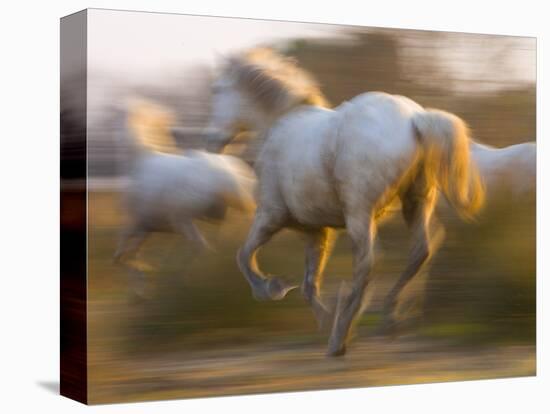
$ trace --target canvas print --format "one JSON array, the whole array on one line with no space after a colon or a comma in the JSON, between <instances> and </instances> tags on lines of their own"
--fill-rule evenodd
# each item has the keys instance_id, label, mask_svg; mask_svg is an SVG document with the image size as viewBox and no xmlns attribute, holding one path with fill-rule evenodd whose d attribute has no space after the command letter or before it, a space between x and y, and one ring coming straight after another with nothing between
<instances>
[{"instance_id":1,"label":"canvas print","mask_svg":"<svg viewBox=\"0 0 550 414\"><path fill-rule=\"evenodd\" d=\"M536 38L170 14L90 9L61 19L61 393L86 403L103 403L531 376L536 374Z\"/></svg>"}]
</instances>

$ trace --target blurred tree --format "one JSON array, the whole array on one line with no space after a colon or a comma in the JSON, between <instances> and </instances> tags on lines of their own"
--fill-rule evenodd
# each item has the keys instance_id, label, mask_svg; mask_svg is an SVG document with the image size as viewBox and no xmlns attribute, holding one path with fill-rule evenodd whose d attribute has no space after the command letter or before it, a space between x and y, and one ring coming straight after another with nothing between
<instances>
[{"instance_id":1,"label":"blurred tree","mask_svg":"<svg viewBox=\"0 0 550 414\"><path fill-rule=\"evenodd\" d=\"M470 35L471 48L461 46L471 52L454 58L444 55L441 51L461 45L456 33L384 29L354 29L344 31L341 37L330 39L297 39L288 43L283 49L284 53L297 59L299 65L310 71L318 80L324 93L335 106L346 100L366 91L380 91L407 96L426 107L435 107L453 112L465 119L471 126L475 137L482 142L498 146L504 146L535 139L536 98L534 85L512 81L507 82L503 73L509 73L512 79L513 70L507 58L512 38L492 36ZM490 55L481 57L482 64L478 64L473 39L491 40ZM461 65L475 68L469 78L462 76L457 67Z\"/></svg>"}]
</instances>

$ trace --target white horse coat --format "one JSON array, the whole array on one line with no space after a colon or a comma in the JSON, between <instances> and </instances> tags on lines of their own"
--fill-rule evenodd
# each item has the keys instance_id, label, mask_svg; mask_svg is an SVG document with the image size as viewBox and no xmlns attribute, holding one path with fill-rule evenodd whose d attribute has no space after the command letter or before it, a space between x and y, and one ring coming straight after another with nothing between
<instances>
[{"instance_id":1,"label":"white horse coat","mask_svg":"<svg viewBox=\"0 0 550 414\"><path fill-rule=\"evenodd\" d=\"M129 257L135 255L140 246L151 232L173 232L181 234L197 248L207 247L207 242L194 224L197 219L223 219L226 211L229 207L248 212L253 211L255 207L254 193L256 181L253 171L247 164L237 158L227 155L210 153L194 150L180 153L171 139L170 129L173 117L166 108L147 102L137 102L130 107L129 120L130 129L138 144L131 174L131 183L125 195L124 203L130 224L124 229L114 260L127 264L134 270L139 270L140 265L130 264ZM174 153L166 153L161 151L170 151Z\"/></svg>"},{"instance_id":2,"label":"white horse coat","mask_svg":"<svg viewBox=\"0 0 550 414\"><path fill-rule=\"evenodd\" d=\"M417 139L408 117L422 110L417 104L406 98L377 93L368 93L359 96L333 110L310 106L301 107L283 116L271 130L258 159L256 169L259 175L262 190L272 182L276 182L279 198L275 199L273 192L260 191L260 202L281 203L281 208L287 209L297 224L306 227L346 227L343 205L353 206L360 201L342 199L348 188L361 188L360 192L350 191L348 197L365 198L383 208L389 199L395 197L397 188L388 190L387 182L395 182L405 175L407 169L417 155ZM350 171L349 164L369 167ZM353 139L360 134L362 140ZM261 199L264 194L269 200ZM393 139L385 139L389 135Z\"/></svg>"},{"instance_id":3,"label":"white horse coat","mask_svg":"<svg viewBox=\"0 0 550 414\"><path fill-rule=\"evenodd\" d=\"M301 230L309 237L306 252L306 273L302 290L320 322L327 318L327 310L320 298L321 277L330 251L332 228L346 228L353 244L354 264L353 287L349 295L342 295L334 318L328 355L342 355L353 323L361 309L373 262L373 247L379 217L395 198L400 198L404 216L414 233L414 246L407 266L388 298L386 307L388 316L394 306L398 293L428 259L433 250L430 242L429 221L440 190L462 216L471 217L479 208L483 199L483 192L475 165L470 160L468 129L462 119L443 111L425 109L408 98L381 93L364 93L333 109L327 109L323 98L313 80L291 62L272 52L260 48L231 60L214 85L214 97L210 128L221 131L219 135L212 138L217 146L223 146L237 129L247 124L251 129L262 131L266 137L256 165L259 181L258 211L248 237L237 258L238 265L250 284L254 297L261 300L283 298L292 286L279 277L267 277L261 273L255 259L256 251L283 227L293 227Z\"/></svg>"},{"instance_id":4,"label":"white horse coat","mask_svg":"<svg viewBox=\"0 0 550 414\"><path fill-rule=\"evenodd\" d=\"M536 189L536 144L533 142L528 142L501 148L497 148L471 141L471 150L472 158L476 163L490 199L493 196L497 197L502 194L510 195L519 199L534 196Z\"/></svg>"},{"instance_id":5,"label":"white horse coat","mask_svg":"<svg viewBox=\"0 0 550 414\"><path fill-rule=\"evenodd\" d=\"M135 165L126 203L133 220L139 222L144 228L153 231L180 231L185 222L191 219L222 219L228 206L245 211L249 211L254 208L253 194L255 179L251 169L241 161L233 157L219 154L214 154L193 150L184 155L153 153L143 155Z\"/></svg>"}]
</instances>

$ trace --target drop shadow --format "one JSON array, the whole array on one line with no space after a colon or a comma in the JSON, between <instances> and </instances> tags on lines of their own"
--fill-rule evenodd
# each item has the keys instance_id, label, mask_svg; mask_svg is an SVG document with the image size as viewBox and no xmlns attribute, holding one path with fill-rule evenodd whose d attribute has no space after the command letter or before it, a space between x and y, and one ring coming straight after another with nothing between
<instances>
[{"instance_id":1,"label":"drop shadow","mask_svg":"<svg viewBox=\"0 0 550 414\"><path fill-rule=\"evenodd\" d=\"M54 394L59 395L60 393L60 385L58 381L37 381L37 385L47 391Z\"/></svg>"}]
</instances>

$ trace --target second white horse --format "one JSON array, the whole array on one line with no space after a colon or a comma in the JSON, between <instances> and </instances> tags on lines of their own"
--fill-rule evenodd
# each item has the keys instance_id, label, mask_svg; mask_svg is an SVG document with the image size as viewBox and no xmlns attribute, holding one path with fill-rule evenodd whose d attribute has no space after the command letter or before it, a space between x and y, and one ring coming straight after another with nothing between
<instances>
[{"instance_id":1,"label":"second white horse","mask_svg":"<svg viewBox=\"0 0 550 414\"><path fill-rule=\"evenodd\" d=\"M183 152L177 149L170 132L173 122L173 116L167 108L150 102L141 100L131 104L129 110L128 125L132 136L136 141L136 152L131 175L131 182L124 199L128 223L122 234L114 260L124 263L141 275L140 267L133 259L139 248L151 232L173 232L181 234L196 248L202 249L207 246L207 242L198 229L194 221L202 219L222 219L229 207L248 212L255 209L254 191L256 183L254 172L246 163L235 157L192 150Z\"/></svg>"}]
</instances>

